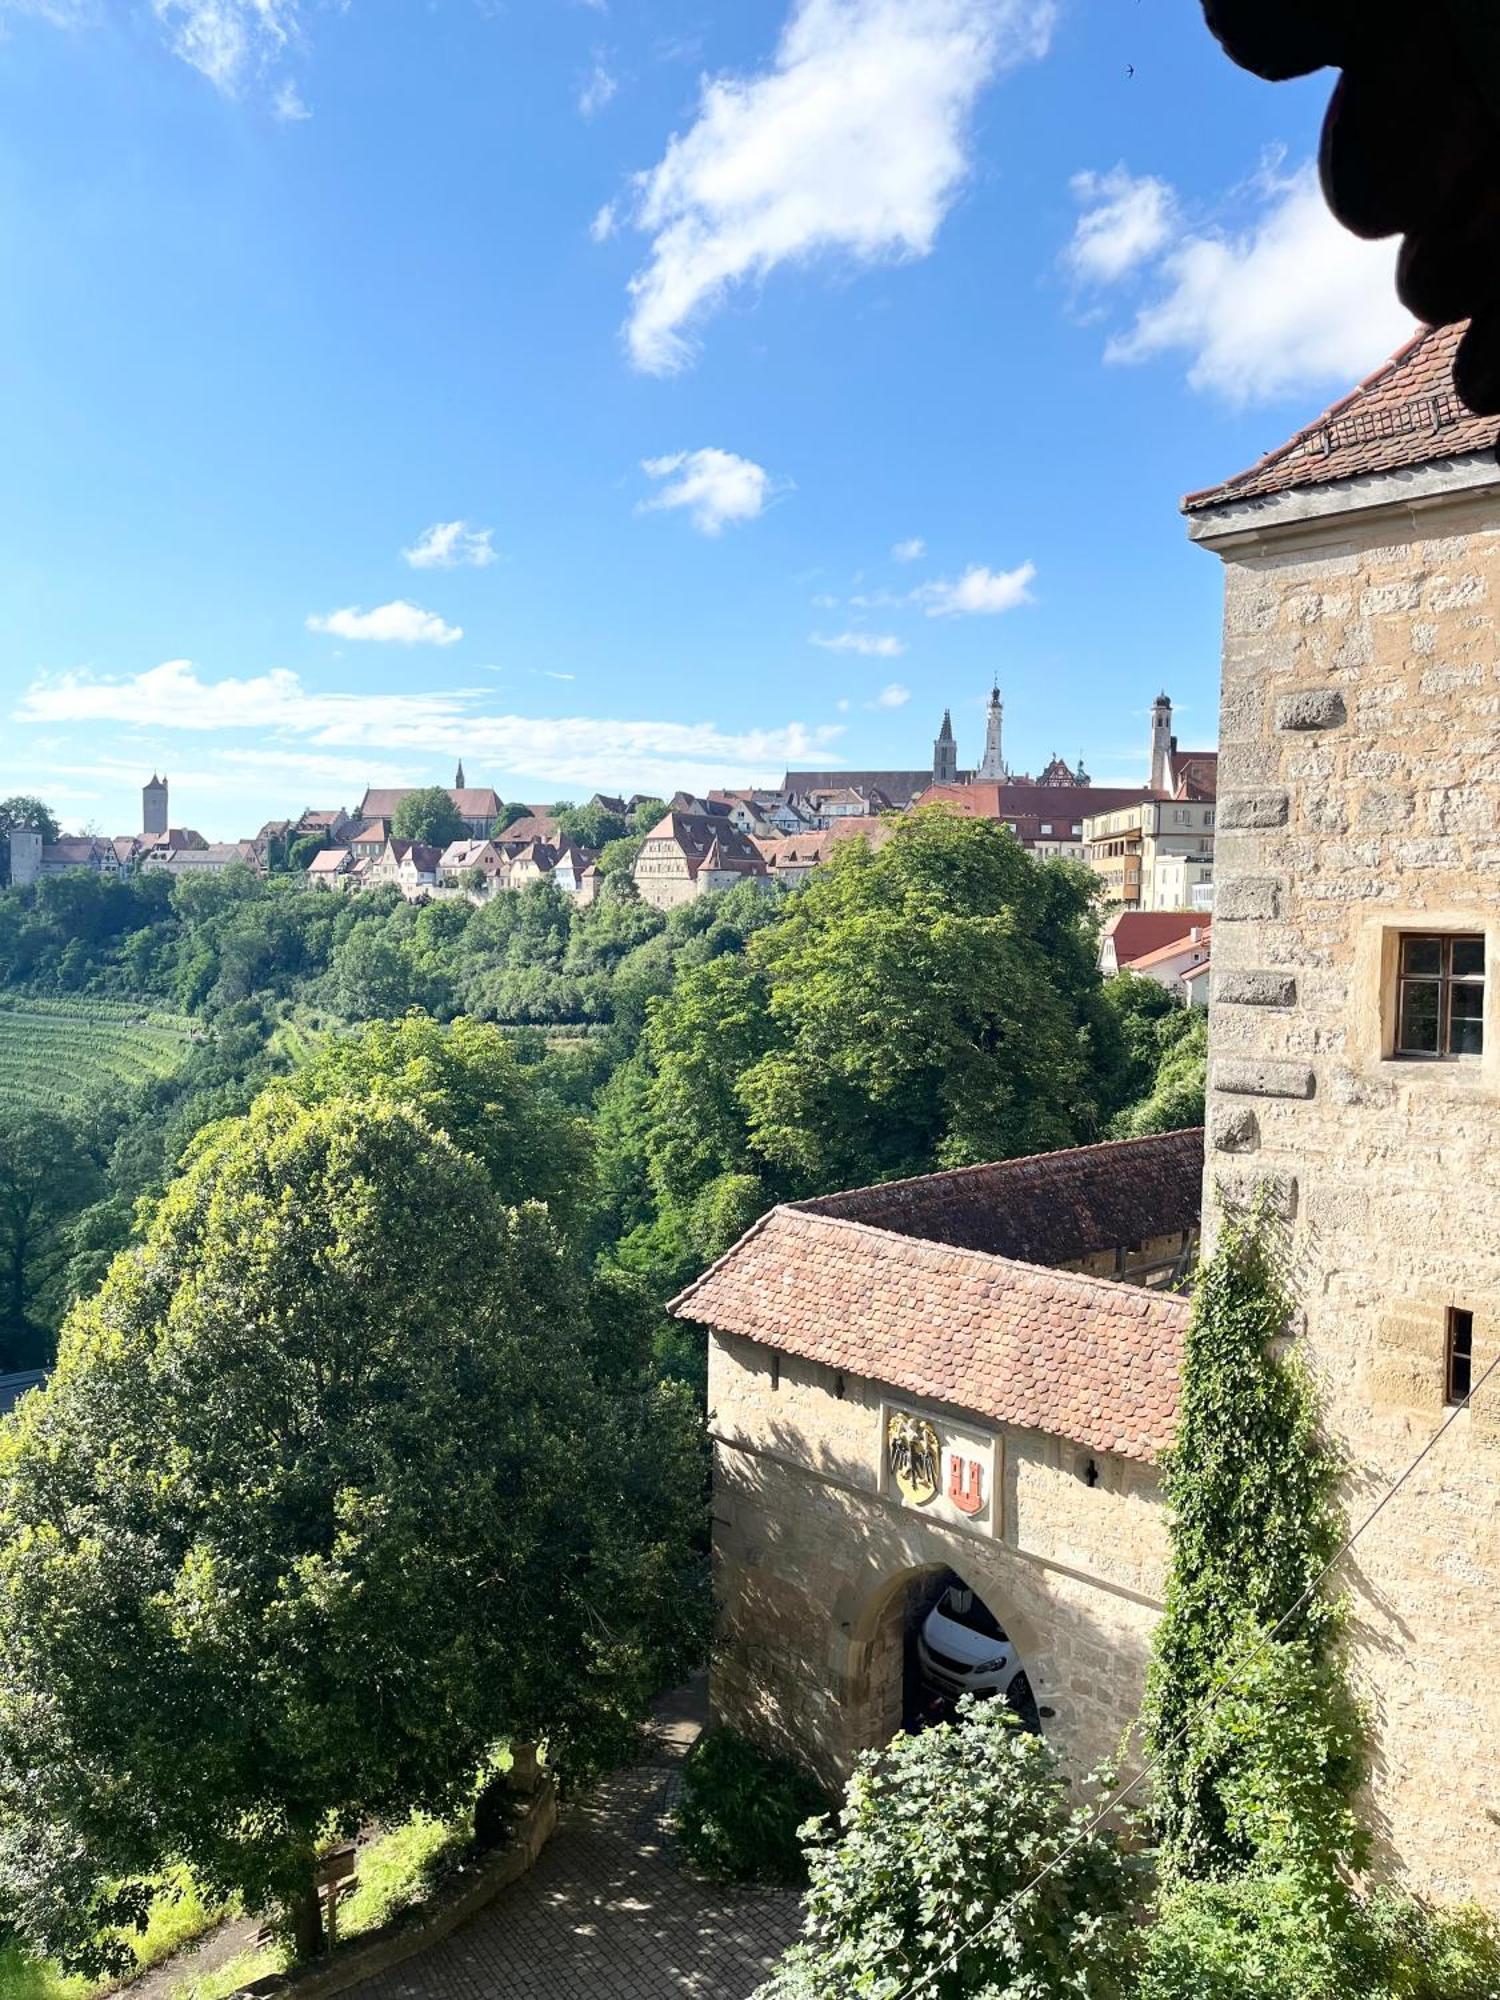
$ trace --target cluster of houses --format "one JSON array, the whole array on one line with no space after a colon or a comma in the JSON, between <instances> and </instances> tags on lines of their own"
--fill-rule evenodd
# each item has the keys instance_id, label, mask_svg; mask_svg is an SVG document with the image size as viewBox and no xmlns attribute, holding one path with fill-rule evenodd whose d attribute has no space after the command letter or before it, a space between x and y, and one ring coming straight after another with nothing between
<instances>
[{"instance_id":1,"label":"cluster of houses","mask_svg":"<svg viewBox=\"0 0 1500 2000\"><path fill-rule=\"evenodd\" d=\"M950 712L944 712L930 768L883 771L787 771L778 790L712 790L703 801L680 797L647 839L634 871L642 899L666 908L748 877L794 885L827 861L837 842L857 834L877 843L887 836L893 815L931 803L1005 825L1029 854L1084 862L1102 878L1108 904L1120 910L1173 914L1184 937L1212 908L1217 752L1181 750L1172 729L1172 704L1164 693L1152 705L1148 779L1142 786L1096 787L1085 770L1055 755L1038 776L1011 773L1003 754L1003 703L997 686L989 696L985 753L977 770L960 769Z\"/></svg>"},{"instance_id":2,"label":"cluster of houses","mask_svg":"<svg viewBox=\"0 0 1500 2000\"><path fill-rule=\"evenodd\" d=\"M1216 752L1179 750L1166 694L1152 705L1148 781L1138 787L1097 787L1082 767L1055 755L1038 776L1012 773L1003 756L1003 705L997 685L989 697L984 754L976 770L961 769L950 712L944 712L929 766L904 771L786 771L780 786L675 794L643 839L630 871L641 900L665 910L744 881L796 887L851 836L882 843L900 813L933 803L1004 825L1029 854L1083 861L1100 875L1109 905L1120 911L1169 915L1175 925L1171 938L1154 934L1153 950L1185 938L1192 952L1212 906ZM468 786L461 762L447 795L463 834L442 848L398 836L395 829L408 789L369 788L357 810L307 808L298 818L268 821L253 839L218 844L170 823L168 780L154 775L144 789L141 834L46 841L27 828L12 835L11 880L20 884L78 867L117 876L158 869L174 875L216 873L238 866L264 873L300 855L310 884L345 893L390 886L412 901L449 896L478 901L546 882L585 905L601 890L600 855L572 839L549 807L507 808L493 788ZM589 804L628 823L647 800L595 794ZM1206 991L1206 981L1179 980L1174 968L1171 984L1185 1001Z\"/></svg>"}]
</instances>

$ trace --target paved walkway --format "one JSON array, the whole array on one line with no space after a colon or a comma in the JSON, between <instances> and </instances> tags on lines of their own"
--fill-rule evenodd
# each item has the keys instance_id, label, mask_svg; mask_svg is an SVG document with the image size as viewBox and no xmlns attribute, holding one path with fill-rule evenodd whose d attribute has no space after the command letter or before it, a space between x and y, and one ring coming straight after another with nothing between
<instances>
[{"instance_id":1,"label":"paved walkway","mask_svg":"<svg viewBox=\"0 0 1500 2000\"><path fill-rule=\"evenodd\" d=\"M674 1866L665 1820L679 1783L677 1766L703 1726L704 1692L701 1681L659 1705L644 1760L566 1807L558 1830L532 1871L485 1911L432 1950L350 1989L354 2000L613 2000L747 2000L799 1929L799 1899L792 1893L724 1890L697 1882Z\"/></svg>"}]
</instances>

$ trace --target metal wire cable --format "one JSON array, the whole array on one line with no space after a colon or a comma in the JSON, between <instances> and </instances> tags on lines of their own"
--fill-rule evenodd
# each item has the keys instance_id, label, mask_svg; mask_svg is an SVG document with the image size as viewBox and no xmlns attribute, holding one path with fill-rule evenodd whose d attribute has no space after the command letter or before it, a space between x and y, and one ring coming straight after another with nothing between
<instances>
[{"instance_id":1,"label":"metal wire cable","mask_svg":"<svg viewBox=\"0 0 1500 2000\"><path fill-rule=\"evenodd\" d=\"M972 1934L953 1947L943 1960L897 1990L889 2000L908 2000L930 1988L933 1982L1012 1911L1093 1834L1154 1770L1168 1750L1182 1740L1190 1726L1212 1707L1233 1681L1268 1649L1421 1466L1500 1364L1498 1354L1414 1457L1273 1628L1267 1633L1203 1696L1193 1716L1156 1751L1135 1777L1112 1794L1085 1826Z\"/></svg>"}]
</instances>

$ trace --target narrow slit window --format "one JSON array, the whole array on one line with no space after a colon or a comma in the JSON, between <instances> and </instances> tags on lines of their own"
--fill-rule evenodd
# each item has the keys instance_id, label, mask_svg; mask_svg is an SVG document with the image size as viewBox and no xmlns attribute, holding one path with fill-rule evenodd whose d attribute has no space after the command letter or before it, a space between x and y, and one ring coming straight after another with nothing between
<instances>
[{"instance_id":1,"label":"narrow slit window","mask_svg":"<svg viewBox=\"0 0 1500 2000\"><path fill-rule=\"evenodd\" d=\"M1479 935L1403 935L1400 940L1395 1054L1409 1058L1441 1061L1483 1054L1485 980L1485 939Z\"/></svg>"},{"instance_id":2,"label":"narrow slit window","mask_svg":"<svg viewBox=\"0 0 1500 2000\"><path fill-rule=\"evenodd\" d=\"M1446 1369L1447 1378L1446 1399L1449 1404L1460 1404L1468 1398L1472 1385L1473 1345L1473 1314L1470 1310L1453 1307L1447 1313Z\"/></svg>"}]
</instances>

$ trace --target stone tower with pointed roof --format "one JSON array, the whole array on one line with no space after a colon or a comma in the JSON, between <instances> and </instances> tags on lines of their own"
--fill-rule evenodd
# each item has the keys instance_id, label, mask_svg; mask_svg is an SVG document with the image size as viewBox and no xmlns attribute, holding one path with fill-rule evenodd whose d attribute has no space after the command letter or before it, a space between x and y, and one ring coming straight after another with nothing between
<instances>
[{"instance_id":1,"label":"stone tower with pointed roof","mask_svg":"<svg viewBox=\"0 0 1500 2000\"><path fill-rule=\"evenodd\" d=\"M454 782L454 790L459 791L466 789L466 782L463 765L460 758L457 764Z\"/></svg>"},{"instance_id":2,"label":"stone tower with pointed roof","mask_svg":"<svg viewBox=\"0 0 1500 2000\"><path fill-rule=\"evenodd\" d=\"M143 836L148 839L165 835L169 827L168 781L165 775L159 778L153 773L152 779L142 788L142 820Z\"/></svg>"},{"instance_id":3,"label":"stone tower with pointed roof","mask_svg":"<svg viewBox=\"0 0 1500 2000\"><path fill-rule=\"evenodd\" d=\"M949 710L945 708L941 726L934 744L933 781L937 784L950 784L958 781L957 749Z\"/></svg>"},{"instance_id":4,"label":"stone tower with pointed roof","mask_svg":"<svg viewBox=\"0 0 1500 2000\"><path fill-rule=\"evenodd\" d=\"M996 681L993 685L987 708L986 739L984 754L976 775L979 780L1001 782L1007 778L1008 773L1003 754L1003 701Z\"/></svg>"}]
</instances>

